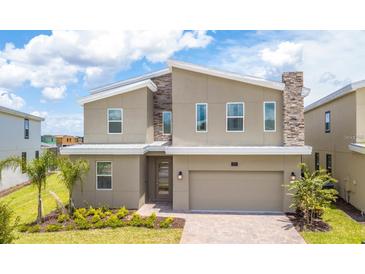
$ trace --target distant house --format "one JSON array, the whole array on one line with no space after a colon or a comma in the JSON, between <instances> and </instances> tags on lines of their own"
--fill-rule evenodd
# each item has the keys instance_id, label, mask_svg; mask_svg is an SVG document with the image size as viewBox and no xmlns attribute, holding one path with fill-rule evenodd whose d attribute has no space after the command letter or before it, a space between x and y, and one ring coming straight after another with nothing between
<instances>
[{"instance_id":1,"label":"distant house","mask_svg":"<svg viewBox=\"0 0 365 274\"><path fill-rule=\"evenodd\" d=\"M24 161L28 161L36 157L38 157L41 149L41 122L44 118L39 117L0 106L0 161L10 156L20 156ZM20 169L15 171L11 170L3 170L0 182L0 191L10 187L27 181L28 179L24 171Z\"/></svg>"},{"instance_id":2,"label":"distant house","mask_svg":"<svg viewBox=\"0 0 365 274\"><path fill-rule=\"evenodd\" d=\"M56 136L52 135L42 135L41 138L41 142L44 143L48 144L52 144L56 145Z\"/></svg>"},{"instance_id":3,"label":"distant house","mask_svg":"<svg viewBox=\"0 0 365 274\"><path fill-rule=\"evenodd\" d=\"M57 135L55 136L56 140L56 145L59 147L63 147L72 145L79 144L83 143L83 137L74 136L68 135Z\"/></svg>"}]
</instances>

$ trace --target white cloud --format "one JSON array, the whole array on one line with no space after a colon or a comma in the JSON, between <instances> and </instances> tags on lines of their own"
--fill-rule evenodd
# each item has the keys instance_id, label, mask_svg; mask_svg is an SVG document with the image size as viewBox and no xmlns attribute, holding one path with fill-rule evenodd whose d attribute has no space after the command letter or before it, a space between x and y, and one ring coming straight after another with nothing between
<instances>
[{"instance_id":1,"label":"white cloud","mask_svg":"<svg viewBox=\"0 0 365 274\"><path fill-rule=\"evenodd\" d=\"M204 48L213 40L205 31L190 31L186 32L180 31L53 31L51 35L39 35L33 38L22 48L17 48L9 42L0 53L0 85L6 87L15 87L29 81L32 87L42 88L46 98L50 100L63 98L65 96L48 96L50 87L62 90L65 85L78 82L78 76L82 75L87 85L99 84L104 79L110 80L116 72L127 68L133 62L144 58L151 62L161 62L172 56L177 51L190 48Z\"/></svg>"},{"instance_id":2,"label":"white cloud","mask_svg":"<svg viewBox=\"0 0 365 274\"><path fill-rule=\"evenodd\" d=\"M42 122L42 134L52 134L56 135L60 134L65 134L83 136L83 114L57 114L44 112L40 111L41 112L36 112L32 112L38 114L43 117L45 117L45 121Z\"/></svg>"},{"instance_id":3,"label":"white cloud","mask_svg":"<svg viewBox=\"0 0 365 274\"><path fill-rule=\"evenodd\" d=\"M48 112L46 111L35 111L31 112L31 114L36 116L46 118L48 116Z\"/></svg>"},{"instance_id":4,"label":"white cloud","mask_svg":"<svg viewBox=\"0 0 365 274\"><path fill-rule=\"evenodd\" d=\"M9 91L4 89L0 89L0 105L6 107L14 109L20 109L25 105L25 101L22 97L15 95L17 94L12 93Z\"/></svg>"},{"instance_id":5,"label":"white cloud","mask_svg":"<svg viewBox=\"0 0 365 274\"><path fill-rule=\"evenodd\" d=\"M301 44L290 42L281 42L277 47L277 49L273 50L269 48L264 48L260 53L262 60L274 66L279 67L286 65L295 65L301 62L302 58L302 53L303 47Z\"/></svg>"},{"instance_id":6,"label":"white cloud","mask_svg":"<svg viewBox=\"0 0 365 274\"><path fill-rule=\"evenodd\" d=\"M65 85L60 87L47 87L42 90L42 94L46 99L53 100L59 100L65 97L66 89Z\"/></svg>"}]
</instances>

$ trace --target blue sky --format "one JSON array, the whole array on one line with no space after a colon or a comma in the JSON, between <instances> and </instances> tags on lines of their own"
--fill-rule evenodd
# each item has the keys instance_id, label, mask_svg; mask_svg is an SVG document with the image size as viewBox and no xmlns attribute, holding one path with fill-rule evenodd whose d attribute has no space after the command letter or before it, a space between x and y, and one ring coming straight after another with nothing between
<instances>
[{"instance_id":1,"label":"blue sky","mask_svg":"<svg viewBox=\"0 0 365 274\"><path fill-rule=\"evenodd\" d=\"M77 102L80 97L87 95L90 88L121 80L166 67L166 60L171 58L224 70L280 81L282 71L304 70L305 85L313 90L305 100L306 105L351 82L364 79L363 60L365 60L365 33L361 31L0 31L0 104L9 107L23 111L44 116L46 120L42 126L42 134L71 134L82 135L82 109Z\"/></svg>"}]
</instances>

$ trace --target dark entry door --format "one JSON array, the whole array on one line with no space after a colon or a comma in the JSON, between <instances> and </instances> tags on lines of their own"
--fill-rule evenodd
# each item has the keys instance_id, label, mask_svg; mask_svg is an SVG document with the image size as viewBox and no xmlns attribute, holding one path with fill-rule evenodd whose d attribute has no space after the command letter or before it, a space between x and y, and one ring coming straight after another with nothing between
<instances>
[{"instance_id":1,"label":"dark entry door","mask_svg":"<svg viewBox=\"0 0 365 274\"><path fill-rule=\"evenodd\" d=\"M162 157L156 159L156 166L155 164L156 169L155 174L156 174L155 183L155 200L158 201L171 201L172 191L171 187L172 175L171 173L172 169L172 163L171 158L166 158Z\"/></svg>"}]
</instances>

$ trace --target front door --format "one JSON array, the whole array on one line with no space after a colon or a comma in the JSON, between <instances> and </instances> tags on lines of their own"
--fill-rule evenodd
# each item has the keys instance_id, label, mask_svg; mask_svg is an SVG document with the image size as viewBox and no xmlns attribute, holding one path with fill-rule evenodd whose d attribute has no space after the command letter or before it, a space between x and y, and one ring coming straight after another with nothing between
<instances>
[{"instance_id":1,"label":"front door","mask_svg":"<svg viewBox=\"0 0 365 274\"><path fill-rule=\"evenodd\" d=\"M156 169L155 174L156 174L155 183L155 200L158 201L171 201L171 197L172 191L171 186L172 176L171 172L172 168L172 163L171 158L160 157L156 159L156 166L155 164Z\"/></svg>"}]
</instances>

